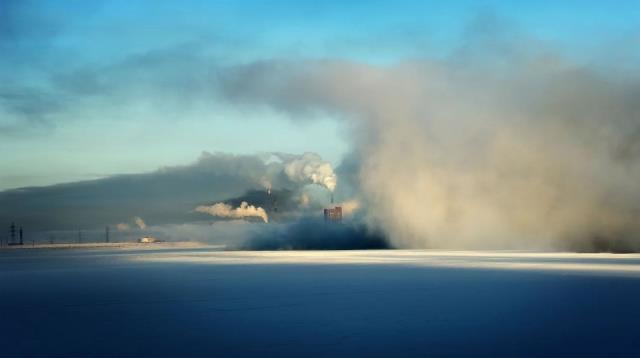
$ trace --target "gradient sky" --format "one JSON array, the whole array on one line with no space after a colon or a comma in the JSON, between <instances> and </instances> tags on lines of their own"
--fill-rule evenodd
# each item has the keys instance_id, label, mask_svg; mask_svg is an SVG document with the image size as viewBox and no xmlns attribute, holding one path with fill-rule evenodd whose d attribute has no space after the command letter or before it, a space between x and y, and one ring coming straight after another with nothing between
<instances>
[{"instance_id":1,"label":"gradient sky","mask_svg":"<svg viewBox=\"0 0 640 358\"><path fill-rule=\"evenodd\" d=\"M297 153L312 151L337 164L349 147L342 123L329 115L316 121L290 121L286 114L266 108L249 108L227 103L216 95L216 70L223 67L276 58L342 58L383 65L409 58L448 56L474 28L477 18L491 18L481 23L505 27L545 41L580 59L581 54L602 51L611 39L637 38L640 30L640 5L635 1L572 1L552 2L530 1L331 1L44 1L4 0L0 2L0 190L96 178L121 173L136 173L193 162L202 151L241 153L276 151Z\"/></svg>"}]
</instances>

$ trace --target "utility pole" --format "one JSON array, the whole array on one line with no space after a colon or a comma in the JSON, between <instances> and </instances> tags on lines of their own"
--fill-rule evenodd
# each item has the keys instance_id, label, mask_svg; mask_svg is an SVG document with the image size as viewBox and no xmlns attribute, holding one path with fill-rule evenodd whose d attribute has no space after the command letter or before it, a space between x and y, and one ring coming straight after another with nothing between
<instances>
[{"instance_id":1,"label":"utility pole","mask_svg":"<svg viewBox=\"0 0 640 358\"><path fill-rule=\"evenodd\" d=\"M11 242L7 244L9 245L12 244L15 242L15 224L13 221L10 226L10 228Z\"/></svg>"},{"instance_id":2,"label":"utility pole","mask_svg":"<svg viewBox=\"0 0 640 358\"><path fill-rule=\"evenodd\" d=\"M19 233L20 245L23 245L23 230L22 225L19 229Z\"/></svg>"}]
</instances>

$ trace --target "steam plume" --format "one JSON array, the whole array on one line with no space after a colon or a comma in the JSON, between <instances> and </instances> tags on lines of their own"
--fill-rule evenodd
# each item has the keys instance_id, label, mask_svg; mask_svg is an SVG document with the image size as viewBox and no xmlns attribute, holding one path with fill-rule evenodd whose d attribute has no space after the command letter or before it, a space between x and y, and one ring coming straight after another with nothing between
<instances>
[{"instance_id":1,"label":"steam plume","mask_svg":"<svg viewBox=\"0 0 640 358\"><path fill-rule=\"evenodd\" d=\"M272 194L271 193L272 188L272 184L270 180L265 177L262 177L260 180L261 185L267 190L268 195Z\"/></svg>"},{"instance_id":2,"label":"steam plume","mask_svg":"<svg viewBox=\"0 0 640 358\"><path fill-rule=\"evenodd\" d=\"M135 218L134 216L134 221L138 228L142 229L146 229L146 224L143 219L137 216Z\"/></svg>"},{"instance_id":3,"label":"steam plume","mask_svg":"<svg viewBox=\"0 0 640 358\"><path fill-rule=\"evenodd\" d=\"M359 201L355 199L350 200L346 201L336 204L336 206L341 206L343 215L347 216L351 216L361 208L361 205Z\"/></svg>"},{"instance_id":4,"label":"steam plume","mask_svg":"<svg viewBox=\"0 0 640 358\"><path fill-rule=\"evenodd\" d=\"M269 222L267 213L265 211L262 207L256 207L243 201L237 209L225 203L219 203L209 206L198 206L195 211L219 217L240 219L247 217L260 217L265 223Z\"/></svg>"},{"instance_id":5,"label":"steam plume","mask_svg":"<svg viewBox=\"0 0 640 358\"><path fill-rule=\"evenodd\" d=\"M596 70L573 63L559 55L507 43L498 47L481 42L468 44L454 59L446 61L421 60L382 67L345 61L275 61L255 63L231 69L222 76L224 88L232 99L269 104L290 112L294 117L309 116L321 109L341 114L352 130L355 156L359 161L358 186L367 208L369 225L381 228L397 247L505 248L540 247L609 248L613 246L640 249L640 100L640 82L637 77L617 78L603 70ZM315 177L309 173L324 172L304 159L287 166L286 173L291 179L321 182L333 191L335 176L327 169L324 176Z\"/></svg>"},{"instance_id":6,"label":"steam plume","mask_svg":"<svg viewBox=\"0 0 640 358\"><path fill-rule=\"evenodd\" d=\"M130 228L129 224L125 223L119 223L117 224L116 225L116 229L119 231L125 231L130 229Z\"/></svg>"},{"instance_id":7,"label":"steam plume","mask_svg":"<svg viewBox=\"0 0 640 358\"><path fill-rule=\"evenodd\" d=\"M318 154L312 153L306 153L301 156L292 158L288 155L285 159L284 172L291 181L303 183L307 182L323 186L333 193L337 184L337 178L330 163L322 160L322 159Z\"/></svg>"}]
</instances>

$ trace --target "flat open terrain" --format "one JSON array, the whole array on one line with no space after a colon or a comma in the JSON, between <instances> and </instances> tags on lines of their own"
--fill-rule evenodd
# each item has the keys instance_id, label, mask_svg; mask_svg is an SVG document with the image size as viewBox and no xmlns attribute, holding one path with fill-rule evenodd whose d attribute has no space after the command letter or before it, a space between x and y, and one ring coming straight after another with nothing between
<instances>
[{"instance_id":1,"label":"flat open terrain","mask_svg":"<svg viewBox=\"0 0 640 358\"><path fill-rule=\"evenodd\" d=\"M0 251L0 356L5 357L225 356L394 356L459 356L534 356L579 354L585 356L634 356L640 352L640 255L503 252L464 252L397 250L363 251L233 252L204 247L160 247L130 247L57 250L43 249Z\"/></svg>"}]
</instances>

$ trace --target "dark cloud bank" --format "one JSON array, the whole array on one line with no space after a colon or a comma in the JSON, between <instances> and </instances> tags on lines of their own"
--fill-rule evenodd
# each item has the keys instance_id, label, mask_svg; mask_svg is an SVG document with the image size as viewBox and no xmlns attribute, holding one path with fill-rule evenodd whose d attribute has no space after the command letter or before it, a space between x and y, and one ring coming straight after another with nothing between
<instances>
[{"instance_id":1,"label":"dark cloud bank","mask_svg":"<svg viewBox=\"0 0 640 358\"><path fill-rule=\"evenodd\" d=\"M145 235L150 235L165 241L192 240L215 244L224 244L230 249L276 250L285 249L374 249L390 247L382 233L370 230L361 222L350 217L342 224L329 224L322 221L322 208L329 205L329 195L327 189L309 180L298 181L299 177L286 175L287 164L304 159L307 164L314 164L317 158L313 155L299 156L281 153L258 155L238 155L203 153L199 160L190 165L163 168L155 172L143 174L121 175L103 179L41 187L16 189L0 192L0 217L17 222L27 233L27 241L66 243L79 242L99 242L105 239L105 225L111 228L110 239L115 242L136 240ZM214 217L194 210L197 206L224 203L233 208L239 207L243 201L264 209L270 218L269 225L254 217L235 218ZM348 183L347 169L338 169L339 175L344 176L344 188ZM144 218L147 227L136 224L136 217ZM346 188L335 192L339 196L350 195ZM308 201L301 202L302 195L312 196ZM273 161L274 157L284 158L285 162Z\"/></svg>"},{"instance_id":2,"label":"dark cloud bank","mask_svg":"<svg viewBox=\"0 0 640 358\"><path fill-rule=\"evenodd\" d=\"M205 153L197 162L191 165L164 168L152 173L115 176L103 179L41 187L16 189L0 192L0 217L16 221L32 230L90 229L120 222L135 216L141 216L151 224L179 223L193 220L193 208L198 204L209 200L216 201L242 195L248 188L257 187L260 176L267 171L265 165L258 157L252 156L214 155Z\"/></svg>"}]
</instances>

